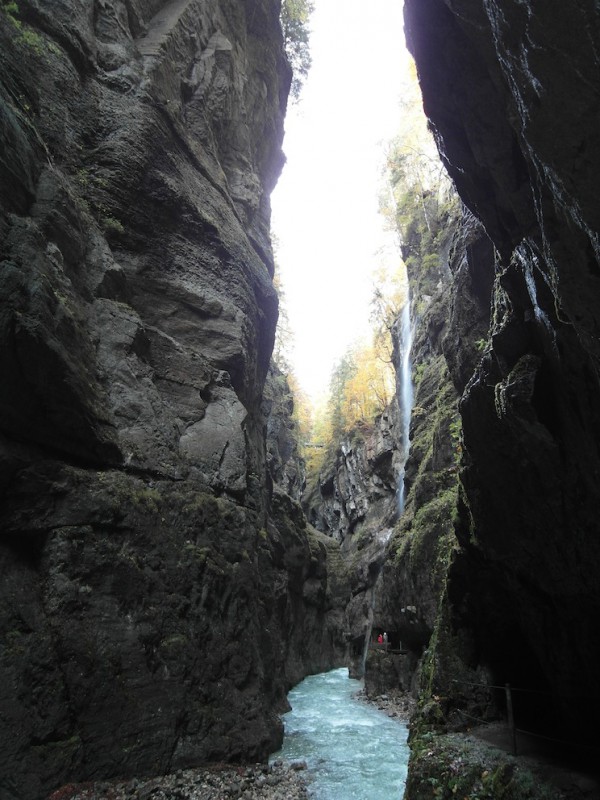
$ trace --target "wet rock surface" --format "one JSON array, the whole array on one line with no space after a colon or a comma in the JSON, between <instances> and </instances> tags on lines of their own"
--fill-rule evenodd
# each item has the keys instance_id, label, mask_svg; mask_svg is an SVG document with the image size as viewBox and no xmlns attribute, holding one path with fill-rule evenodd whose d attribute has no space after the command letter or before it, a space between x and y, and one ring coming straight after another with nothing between
<instances>
[{"instance_id":1,"label":"wet rock surface","mask_svg":"<svg viewBox=\"0 0 600 800\"><path fill-rule=\"evenodd\" d=\"M397 488L396 484L399 455L398 441L400 436L397 403L395 399L367 430L358 431L341 441L338 449L331 461L326 464L315 486L310 487L302 502L308 518L314 526L348 546L353 535L358 534L363 530L373 532L389 526L397 515Z\"/></svg>"},{"instance_id":2,"label":"wet rock surface","mask_svg":"<svg viewBox=\"0 0 600 800\"><path fill-rule=\"evenodd\" d=\"M393 526L398 514L397 478L401 453L401 440L398 405L395 399L368 429L357 431L342 441L331 459L327 460L316 483L308 488L302 502L308 518L317 528L340 543L340 551L348 571L351 597L347 607L347 616L350 645L350 668L352 676L362 677L365 636L369 638L373 621L373 590L385 558Z\"/></svg>"},{"instance_id":3,"label":"wet rock surface","mask_svg":"<svg viewBox=\"0 0 600 800\"><path fill-rule=\"evenodd\" d=\"M596 114L599 86L585 76L596 74L600 29L597 9L586 3L573 6L497 0L476 3L409 0L405 6L407 38L416 60L427 114L434 129L444 161L464 202L482 223L496 251L490 272L489 257L475 258L468 273L472 308L488 314L489 330L482 338L480 354L467 339L459 356L460 329L446 338L445 356L458 392L463 431L460 464L460 496L455 526L460 547L451 563L447 587L450 612L440 627L430 666L435 677L461 668L453 658L459 653L464 665L484 667L493 683L511 682L524 690L514 711L523 728L597 748L600 698L593 668L599 657L600 639L589 623L599 613L597 508L599 374L598 325L598 202L591 189L599 178ZM442 678L435 691L453 693Z\"/></svg>"},{"instance_id":4,"label":"wet rock surface","mask_svg":"<svg viewBox=\"0 0 600 800\"><path fill-rule=\"evenodd\" d=\"M270 474L274 482L296 501L300 503L305 484L305 463L300 454L299 441L300 435L298 425L294 417L294 397L287 378L277 366L271 363L265 386L263 405L263 412L267 422L267 463Z\"/></svg>"},{"instance_id":5,"label":"wet rock surface","mask_svg":"<svg viewBox=\"0 0 600 800\"><path fill-rule=\"evenodd\" d=\"M405 721L409 721L415 707L415 700L409 693L397 687L393 687L385 692L380 692L376 689L367 686L356 694L357 698L362 701L369 703L375 706L381 711L385 712L390 717Z\"/></svg>"}]
</instances>

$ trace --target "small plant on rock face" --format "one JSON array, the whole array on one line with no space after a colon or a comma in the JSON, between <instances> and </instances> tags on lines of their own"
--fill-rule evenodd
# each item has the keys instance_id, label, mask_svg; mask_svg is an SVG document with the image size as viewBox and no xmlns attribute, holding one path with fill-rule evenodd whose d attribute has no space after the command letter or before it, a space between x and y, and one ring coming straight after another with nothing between
<instances>
[{"instance_id":1,"label":"small plant on rock face","mask_svg":"<svg viewBox=\"0 0 600 800\"><path fill-rule=\"evenodd\" d=\"M413 380L414 384L418 386L421 382L423 378L426 369L426 365L423 363L419 363L414 367L414 371Z\"/></svg>"},{"instance_id":2,"label":"small plant on rock face","mask_svg":"<svg viewBox=\"0 0 600 800\"><path fill-rule=\"evenodd\" d=\"M132 499L135 505L139 506L151 512L156 513L160 504L162 503L162 497L160 493L157 489L149 488L145 488L137 491L132 494Z\"/></svg>"},{"instance_id":3,"label":"small plant on rock face","mask_svg":"<svg viewBox=\"0 0 600 800\"><path fill-rule=\"evenodd\" d=\"M459 464L462 452L462 422L461 418L457 418L450 423L449 428L450 435L453 443L455 464Z\"/></svg>"},{"instance_id":4,"label":"small plant on rock face","mask_svg":"<svg viewBox=\"0 0 600 800\"><path fill-rule=\"evenodd\" d=\"M38 54L41 54L44 46L44 39L36 32L29 27L25 27L22 21L18 18L19 12L19 8L18 3L13 0L2 0L0 8L8 20L18 32L14 40L17 44L24 45Z\"/></svg>"},{"instance_id":5,"label":"small plant on rock face","mask_svg":"<svg viewBox=\"0 0 600 800\"><path fill-rule=\"evenodd\" d=\"M123 224L119 220L114 217L110 216L106 216L102 221L102 225L106 233L114 233L121 234L125 231Z\"/></svg>"}]
</instances>

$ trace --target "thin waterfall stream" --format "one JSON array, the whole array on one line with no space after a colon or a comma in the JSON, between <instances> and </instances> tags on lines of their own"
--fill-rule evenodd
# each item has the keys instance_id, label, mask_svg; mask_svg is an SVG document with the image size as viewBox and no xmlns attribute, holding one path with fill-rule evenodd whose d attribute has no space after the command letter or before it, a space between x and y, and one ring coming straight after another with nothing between
<instances>
[{"instance_id":1,"label":"thin waterfall stream","mask_svg":"<svg viewBox=\"0 0 600 800\"><path fill-rule=\"evenodd\" d=\"M403 514L405 503L405 490L404 481L406 464L410 449L410 428L413 400L413 388L411 362L410 356L412 344L413 333L411 319L410 294L407 288L406 301L400 314L399 339L400 363L400 370L397 376L397 399L399 408L400 428L400 454L397 483L397 495L398 517ZM369 613L366 625L364 642L359 675L364 675L372 629L376 587L379 577L378 573L370 593L370 600ZM379 535L385 537L386 546L392 534L392 529L386 529Z\"/></svg>"},{"instance_id":2,"label":"thin waterfall stream","mask_svg":"<svg viewBox=\"0 0 600 800\"><path fill-rule=\"evenodd\" d=\"M398 378L398 398L400 414L402 443L402 449L398 479L398 510L399 516L403 513L405 502L405 489L404 484L405 468L409 453L410 443L409 438L411 417L413 401L413 390L410 355L412 343L412 331L410 307L410 297L407 293L407 299L401 314L400 327L400 341L401 369Z\"/></svg>"},{"instance_id":3,"label":"thin waterfall stream","mask_svg":"<svg viewBox=\"0 0 600 800\"><path fill-rule=\"evenodd\" d=\"M285 732L283 748L272 756L271 760L306 761L308 768L310 796L316 800L401 800L404 794L409 753L407 742L408 729L405 723L356 698L356 694L362 686L360 681L348 678L348 669L343 668L307 677L288 694L292 710L283 716Z\"/></svg>"}]
</instances>

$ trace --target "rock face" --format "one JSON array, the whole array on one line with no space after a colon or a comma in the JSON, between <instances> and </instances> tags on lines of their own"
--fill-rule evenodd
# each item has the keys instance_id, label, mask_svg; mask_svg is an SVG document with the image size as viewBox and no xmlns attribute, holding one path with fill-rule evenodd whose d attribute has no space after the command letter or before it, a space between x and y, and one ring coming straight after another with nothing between
<instances>
[{"instance_id":1,"label":"rock face","mask_svg":"<svg viewBox=\"0 0 600 800\"><path fill-rule=\"evenodd\" d=\"M479 364L457 351L461 340L453 333L452 377L459 392L463 432L460 505L456 528L461 548L451 566L448 585L451 631L460 632L462 661L485 667L496 685L508 682L541 694L523 692L515 709L519 726L577 742L596 743L600 695L595 670L600 657L600 634L594 622L600 613L598 511L600 462L600 349L597 326L600 301L599 205L595 194L600 174L597 119L600 18L594 4L531 3L520 0L465 1L407 0L405 6L407 37L417 63L426 112L435 131L441 154L464 202L482 222L497 251L492 283L488 264L472 264L471 279L477 290L471 299L490 314L489 336Z\"/></svg>"},{"instance_id":2,"label":"rock face","mask_svg":"<svg viewBox=\"0 0 600 800\"><path fill-rule=\"evenodd\" d=\"M371 528L388 526L397 514L398 439L399 435L398 405L395 399L376 420L370 429L357 431L340 442L331 462L326 464L316 485L311 487L304 500L307 516L313 525L341 542L364 527L367 521Z\"/></svg>"},{"instance_id":3,"label":"rock face","mask_svg":"<svg viewBox=\"0 0 600 800\"><path fill-rule=\"evenodd\" d=\"M373 621L373 593L386 553L393 526L398 516L398 497L397 486L401 453L398 411L398 405L395 399L376 420L369 430L356 431L341 442L323 468L317 482L309 488L303 502L307 517L316 528L340 543L340 551L349 573L351 598L347 608L350 642L349 664L352 677L362 677L364 668L365 641L370 638Z\"/></svg>"},{"instance_id":4,"label":"rock face","mask_svg":"<svg viewBox=\"0 0 600 800\"><path fill-rule=\"evenodd\" d=\"M300 502L305 485L305 463L300 453L299 444L299 427L294 417L294 397L286 376L276 365L271 363L264 391L263 413L267 421L267 461L268 469L273 481L295 500Z\"/></svg>"},{"instance_id":5,"label":"rock face","mask_svg":"<svg viewBox=\"0 0 600 800\"><path fill-rule=\"evenodd\" d=\"M281 166L282 121L291 74L283 52L276 0L124 0L46 3L22 0L0 8L0 367L0 555L3 579L0 591L0 793L4 799L35 800L67 780L155 774L209 760L260 759L279 742L286 689L307 671L342 664L345 649L343 609L347 589L335 546L310 531L293 501L269 487L262 394L272 348L277 312L269 234L269 194Z\"/></svg>"},{"instance_id":6,"label":"rock face","mask_svg":"<svg viewBox=\"0 0 600 800\"><path fill-rule=\"evenodd\" d=\"M405 233L403 247L411 287L414 334L411 355L414 402L411 415L409 452L404 471L405 506L391 537L373 603L374 628L388 633L389 647L387 654L379 649L370 650L366 661L365 684L367 690L376 693L395 687L418 694L421 659L436 629L449 564L456 548L455 525L461 442L457 387L451 375L471 372L482 353L472 344L488 333L489 317L477 305L472 275L475 264L482 269L485 258L493 257L492 247L482 228L471 215L461 213L455 201L451 199L447 212L430 215L434 236L424 227L422 231L413 223ZM400 362L400 340L396 337L396 362Z\"/></svg>"}]
</instances>

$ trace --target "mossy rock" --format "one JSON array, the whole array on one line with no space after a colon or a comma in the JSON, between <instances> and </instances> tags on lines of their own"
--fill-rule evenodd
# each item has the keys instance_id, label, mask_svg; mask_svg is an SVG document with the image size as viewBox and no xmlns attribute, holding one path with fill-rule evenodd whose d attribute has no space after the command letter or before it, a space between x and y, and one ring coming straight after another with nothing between
<instances>
[{"instance_id":1,"label":"mossy rock","mask_svg":"<svg viewBox=\"0 0 600 800\"><path fill-rule=\"evenodd\" d=\"M409 766L409 773L404 800L513 800L562 800L563 796L559 790L544 782L540 777L521 764L513 757L479 740L458 734L436 735L430 731L411 739L411 756Z\"/></svg>"}]
</instances>

